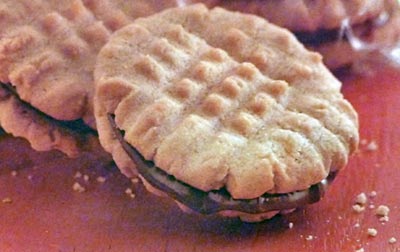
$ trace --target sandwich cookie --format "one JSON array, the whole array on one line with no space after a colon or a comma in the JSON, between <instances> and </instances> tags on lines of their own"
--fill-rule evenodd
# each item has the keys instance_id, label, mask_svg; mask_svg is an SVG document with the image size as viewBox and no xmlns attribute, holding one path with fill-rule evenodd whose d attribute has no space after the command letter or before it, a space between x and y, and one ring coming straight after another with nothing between
<instances>
[{"instance_id":1,"label":"sandwich cookie","mask_svg":"<svg viewBox=\"0 0 400 252\"><path fill-rule=\"evenodd\" d=\"M90 0L63 0L59 1L29 0L8 1L2 0L0 4L0 27L0 83L1 104L0 109L0 123L4 130L16 136L26 138L36 150L58 149L71 156L77 156L82 149L77 147L86 145L86 139L83 143L81 139L96 138L95 132L87 127L95 129L95 122L93 114L93 94L94 90L93 71L96 57L99 50L107 41L112 32L128 24L137 17L149 15L167 7L177 6L175 1L156 1L132 0L128 1Z\"/></svg>"},{"instance_id":2,"label":"sandwich cookie","mask_svg":"<svg viewBox=\"0 0 400 252\"><path fill-rule=\"evenodd\" d=\"M232 12L219 8L209 10L203 5L192 5L184 8L173 8L145 18L139 18L129 25L115 32L99 53L95 69L96 92L94 102L96 120L101 144L111 154L123 173L129 175L138 172L147 187L153 192L171 197L183 208L202 213L217 213L228 216L236 216L249 221L258 221L319 200L328 185L339 171L347 164L349 155L356 150L359 138L357 114L340 92L341 84L324 65L318 53L308 51L291 33L256 16Z\"/></svg>"},{"instance_id":3,"label":"sandwich cookie","mask_svg":"<svg viewBox=\"0 0 400 252\"><path fill-rule=\"evenodd\" d=\"M400 35L400 8L397 0L328 0L307 1L301 0L284 0L280 1L268 0L205 0L209 6L220 6L232 10L255 14L265 18L271 22L291 30L301 42L305 44L309 49L317 51L323 55L325 64L332 70L355 67L359 64L367 63L372 60L371 54L379 54L390 57L390 52L399 47Z\"/></svg>"}]
</instances>

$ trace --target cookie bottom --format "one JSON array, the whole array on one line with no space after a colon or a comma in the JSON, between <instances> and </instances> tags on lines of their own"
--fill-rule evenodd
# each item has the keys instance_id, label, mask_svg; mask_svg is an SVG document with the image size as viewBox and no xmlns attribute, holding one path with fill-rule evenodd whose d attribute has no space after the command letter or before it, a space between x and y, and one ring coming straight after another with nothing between
<instances>
[{"instance_id":1,"label":"cookie bottom","mask_svg":"<svg viewBox=\"0 0 400 252\"><path fill-rule=\"evenodd\" d=\"M28 104L20 100L17 94L11 85L0 83L0 124L4 131L17 137L21 137L28 140L32 148L38 151L43 151L58 150L64 153L70 157L77 157L81 152L95 150L105 154L100 145L97 138L97 133L92 129L85 125L81 120L66 122L59 121L52 118L32 107Z\"/></svg>"},{"instance_id":2,"label":"cookie bottom","mask_svg":"<svg viewBox=\"0 0 400 252\"><path fill-rule=\"evenodd\" d=\"M113 132L124 150L136 165L141 178L148 190L158 195L167 196L174 199L185 211L189 210L203 214L213 214L217 213L226 216L233 217L237 216L245 220L252 221L259 221L273 216L280 212L291 210L309 204L317 202L322 198L328 186L336 176L336 173L331 173L327 178L305 190L282 194L266 194L254 199L233 199L225 188L220 189L207 192L197 189L176 179L159 168L155 166L153 162L145 160L142 155L125 141L123 137L124 132L118 129L114 120L114 116L109 113L108 118Z\"/></svg>"},{"instance_id":3,"label":"cookie bottom","mask_svg":"<svg viewBox=\"0 0 400 252\"><path fill-rule=\"evenodd\" d=\"M258 222L270 219L279 214L288 214L296 210L296 208L291 209L279 210L258 213L248 213L236 210L224 210L217 212L217 214L224 217L233 218L238 218L244 222ZM139 175L140 178L146 189L150 192L158 196L163 197L170 197L166 194L153 186L145 179ZM183 212L192 214L193 213L198 213L175 199L175 202Z\"/></svg>"}]
</instances>

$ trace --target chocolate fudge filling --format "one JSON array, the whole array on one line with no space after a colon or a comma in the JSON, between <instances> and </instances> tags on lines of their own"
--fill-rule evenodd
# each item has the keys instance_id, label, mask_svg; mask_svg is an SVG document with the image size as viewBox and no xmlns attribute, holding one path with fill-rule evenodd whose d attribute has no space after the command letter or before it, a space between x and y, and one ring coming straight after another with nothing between
<instances>
[{"instance_id":1,"label":"chocolate fudge filling","mask_svg":"<svg viewBox=\"0 0 400 252\"><path fill-rule=\"evenodd\" d=\"M34 111L42 117L47 119L53 122L54 123L58 126L72 131L81 133L86 134L86 133L97 134L97 132L96 131L85 124L82 119L75 120L71 121L63 121L55 119L46 114L39 110L33 107L28 103L20 99L20 98L14 87L10 84L0 83L0 87L8 91L9 95L13 95L14 96L25 106Z\"/></svg>"},{"instance_id":2,"label":"chocolate fudge filling","mask_svg":"<svg viewBox=\"0 0 400 252\"><path fill-rule=\"evenodd\" d=\"M254 199L233 199L225 188L206 192L195 188L176 179L159 168L151 161L145 160L141 154L124 140L124 131L119 129L116 124L114 119L114 115L108 114L108 119L115 136L131 159L136 164L139 174L151 185L157 189L165 193L172 198L188 207L194 211L204 214L211 214L226 210L232 210L252 214L264 213L270 211L292 209L319 201L323 196L328 186L336 176L336 172L332 172L327 178L305 190L282 194L270 194L266 193L259 197Z\"/></svg>"}]
</instances>

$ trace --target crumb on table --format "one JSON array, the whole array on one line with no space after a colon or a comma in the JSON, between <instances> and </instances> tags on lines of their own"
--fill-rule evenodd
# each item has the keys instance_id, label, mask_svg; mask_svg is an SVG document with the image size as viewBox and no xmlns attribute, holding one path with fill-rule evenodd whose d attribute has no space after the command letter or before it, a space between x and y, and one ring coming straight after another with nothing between
<instances>
[{"instance_id":1,"label":"crumb on table","mask_svg":"<svg viewBox=\"0 0 400 252\"><path fill-rule=\"evenodd\" d=\"M375 212L377 216L388 216L388 215L390 211L389 207L385 205L382 205L378 206L378 207Z\"/></svg>"},{"instance_id":2,"label":"crumb on table","mask_svg":"<svg viewBox=\"0 0 400 252\"><path fill-rule=\"evenodd\" d=\"M310 235L308 235L305 239L308 241L312 241L314 238L314 236Z\"/></svg>"},{"instance_id":3,"label":"crumb on table","mask_svg":"<svg viewBox=\"0 0 400 252\"><path fill-rule=\"evenodd\" d=\"M358 204L356 204L352 206L354 212L355 211L356 213L360 213L364 211L365 209L365 207Z\"/></svg>"},{"instance_id":4,"label":"crumb on table","mask_svg":"<svg viewBox=\"0 0 400 252\"><path fill-rule=\"evenodd\" d=\"M134 184L137 184L139 182L139 178L135 177L136 178L131 178L131 182Z\"/></svg>"},{"instance_id":5,"label":"crumb on table","mask_svg":"<svg viewBox=\"0 0 400 252\"><path fill-rule=\"evenodd\" d=\"M375 228L368 228L367 233L369 236L374 237L376 236L378 232L377 231Z\"/></svg>"},{"instance_id":6,"label":"crumb on table","mask_svg":"<svg viewBox=\"0 0 400 252\"><path fill-rule=\"evenodd\" d=\"M366 150L369 151L375 151L378 149L378 145L377 144L374 140L372 141L366 146Z\"/></svg>"},{"instance_id":7,"label":"crumb on table","mask_svg":"<svg viewBox=\"0 0 400 252\"><path fill-rule=\"evenodd\" d=\"M134 194L132 189L131 188L127 188L125 191L125 194L129 196L129 197L133 199L134 198L137 196Z\"/></svg>"},{"instance_id":8,"label":"crumb on table","mask_svg":"<svg viewBox=\"0 0 400 252\"><path fill-rule=\"evenodd\" d=\"M96 181L100 183L104 183L106 180L106 178L102 176L98 176L96 179Z\"/></svg>"},{"instance_id":9,"label":"crumb on table","mask_svg":"<svg viewBox=\"0 0 400 252\"><path fill-rule=\"evenodd\" d=\"M82 185L77 182L76 181L73 185L73 187L72 187L74 191L81 193L86 191L86 190Z\"/></svg>"},{"instance_id":10,"label":"crumb on table","mask_svg":"<svg viewBox=\"0 0 400 252\"><path fill-rule=\"evenodd\" d=\"M381 216L383 217L379 218L379 221L383 223L386 222L390 221L389 220L389 216Z\"/></svg>"},{"instance_id":11,"label":"crumb on table","mask_svg":"<svg viewBox=\"0 0 400 252\"><path fill-rule=\"evenodd\" d=\"M357 196L355 201L357 204L364 205L366 204L368 200L366 195L363 191L363 193L361 193L358 195Z\"/></svg>"},{"instance_id":12,"label":"crumb on table","mask_svg":"<svg viewBox=\"0 0 400 252\"><path fill-rule=\"evenodd\" d=\"M90 179L89 175L86 174L84 175L83 176L84 181L88 182Z\"/></svg>"},{"instance_id":13,"label":"crumb on table","mask_svg":"<svg viewBox=\"0 0 400 252\"><path fill-rule=\"evenodd\" d=\"M369 197L373 198L377 196L377 192L376 191L372 191L369 193Z\"/></svg>"},{"instance_id":14,"label":"crumb on table","mask_svg":"<svg viewBox=\"0 0 400 252\"><path fill-rule=\"evenodd\" d=\"M13 202L11 198L9 197L4 198L2 199L2 203L7 204L9 204Z\"/></svg>"},{"instance_id":15,"label":"crumb on table","mask_svg":"<svg viewBox=\"0 0 400 252\"><path fill-rule=\"evenodd\" d=\"M74 176L74 178L81 178L82 177L82 173L78 171L77 171Z\"/></svg>"}]
</instances>

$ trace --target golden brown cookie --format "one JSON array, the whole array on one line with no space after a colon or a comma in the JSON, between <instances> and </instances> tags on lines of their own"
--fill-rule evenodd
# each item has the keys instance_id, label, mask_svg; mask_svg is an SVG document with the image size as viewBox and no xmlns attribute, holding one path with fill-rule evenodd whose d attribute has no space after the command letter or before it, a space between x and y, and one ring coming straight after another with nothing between
<instances>
[{"instance_id":1,"label":"golden brown cookie","mask_svg":"<svg viewBox=\"0 0 400 252\"><path fill-rule=\"evenodd\" d=\"M236 0L205 0L204 2L210 6L220 6L232 10L255 14L264 17L270 22L286 28L295 32L315 32L322 29L327 30L336 29L342 25L343 20L349 19L350 26L360 24L370 19L377 17L384 10L385 0L316 0L312 1L302 0Z\"/></svg>"},{"instance_id":2,"label":"golden brown cookie","mask_svg":"<svg viewBox=\"0 0 400 252\"><path fill-rule=\"evenodd\" d=\"M392 2L392 4L388 5L386 11L382 12L379 18L357 26L352 26L344 24L341 32L342 36L341 40L324 43L314 46L310 44L309 48L317 51L323 55L325 62L330 68L335 69L345 66L351 66L356 72L373 71L375 65L385 63L393 64L391 63L399 64L398 56L392 54L400 47L400 7L396 2Z\"/></svg>"},{"instance_id":3,"label":"golden brown cookie","mask_svg":"<svg viewBox=\"0 0 400 252\"><path fill-rule=\"evenodd\" d=\"M291 33L255 16L231 12L218 8L211 10L202 5L195 5L184 8L170 9L146 18L137 19L134 23L116 32L100 52L95 69L96 94L95 99L95 113L101 144L110 152L125 174L135 174L136 170L128 155L138 163L144 162L136 158L141 156L155 164L157 170L150 172L140 167L139 174L153 187L168 194L171 188L178 195L175 199L194 210L198 210L187 202L179 188L191 194L192 189L206 201L219 202L210 193L223 190L231 197L242 202L256 201L260 197L273 195L278 202L292 192L305 192L345 166L349 155L356 149L358 141L358 127L357 114L340 92L341 84L323 65L320 55L306 50ZM244 212L263 215L271 210L282 210L294 206L289 204L285 207L281 206L263 211L223 208L212 208L227 214L245 216ZM170 185L161 174L165 174L180 184ZM118 136L120 131L124 138Z\"/></svg>"},{"instance_id":4,"label":"golden brown cookie","mask_svg":"<svg viewBox=\"0 0 400 252\"><path fill-rule=\"evenodd\" d=\"M378 55L386 57L387 50L397 49L400 36L400 27L398 23L400 8L397 0L335 0L323 1L285 0L281 1L269 0L253 0L249 1L241 0L208 0L199 2L205 2L210 6L221 6L228 9L259 15L276 24L287 28L294 32L298 39L310 49L318 51L323 55L325 64L331 69L337 69L345 67L359 67L360 64L369 63L371 54Z\"/></svg>"},{"instance_id":5,"label":"golden brown cookie","mask_svg":"<svg viewBox=\"0 0 400 252\"><path fill-rule=\"evenodd\" d=\"M14 99L21 99L24 103L23 107L31 106L35 108L28 114L15 114L1 107L2 114L8 114L2 118L2 125L9 133L27 138L34 147L42 150L57 147L69 154L78 152L71 147L81 144L79 139L72 143L75 136L67 134L61 129L56 131L63 132L57 142L38 139L44 135L51 135L49 129L58 128L58 121L74 121L83 119L86 124L95 128L92 100L93 96L93 71L97 53L107 40L112 32L126 25L137 17L149 15L167 7L176 6L176 1L156 1L132 0L127 1L91 0L63 0L59 1L31 0L5 1L0 1L0 81L14 86L16 91L13 99L14 109L18 102ZM34 134L28 133L33 127L43 134ZM36 121L43 115L47 115L47 119ZM12 124L19 127L8 127ZM65 142L68 146L62 147ZM34 112L39 110L42 114ZM40 146L36 143L41 142Z\"/></svg>"}]
</instances>

